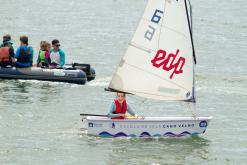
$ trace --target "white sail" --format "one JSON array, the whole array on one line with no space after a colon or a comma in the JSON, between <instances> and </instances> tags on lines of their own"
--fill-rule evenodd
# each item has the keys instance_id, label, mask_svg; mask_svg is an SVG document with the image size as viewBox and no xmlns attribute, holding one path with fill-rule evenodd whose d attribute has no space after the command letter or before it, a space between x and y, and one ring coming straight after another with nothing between
<instances>
[{"instance_id":1,"label":"white sail","mask_svg":"<svg viewBox=\"0 0 247 165\"><path fill-rule=\"evenodd\" d=\"M194 100L193 84L194 75L193 71L194 63L193 54L194 56L190 27L191 26L190 13L191 8L187 9L187 0L149 0L143 16L136 31L132 40L129 45L125 54L121 61L117 70L113 77L108 89L111 89L131 93L148 98L164 100Z\"/></svg>"}]
</instances>

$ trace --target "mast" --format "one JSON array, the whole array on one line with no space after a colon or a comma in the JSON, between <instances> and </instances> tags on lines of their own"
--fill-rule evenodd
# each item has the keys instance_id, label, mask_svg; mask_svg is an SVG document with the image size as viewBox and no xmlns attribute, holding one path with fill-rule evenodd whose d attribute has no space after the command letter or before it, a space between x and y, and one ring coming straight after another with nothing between
<instances>
[{"instance_id":1,"label":"mast","mask_svg":"<svg viewBox=\"0 0 247 165\"><path fill-rule=\"evenodd\" d=\"M190 11L190 15L188 12L187 0L184 0L186 9L186 13L187 17L190 30L191 41L193 53L194 63L196 64L197 62L195 54L194 46L193 41L193 24L192 20L193 22L192 17L192 7L190 1L188 0L189 4ZM192 95L192 99L190 101L195 103L196 102L195 91L195 76L193 76L193 80ZM193 64L193 75L195 75L195 67Z\"/></svg>"},{"instance_id":2,"label":"mast","mask_svg":"<svg viewBox=\"0 0 247 165\"><path fill-rule=\"evenodd\" d=\"M187 18L188 22L188 24L190 31L191 41L193 53L193 56L195 64L197 63L195 53L193 41L192 30L192 7L189 0L187 1L189 1L190 13L190 19L189 17L187 4L186 1L188 0L184 0L186 11Z\"/></svg>"}]
</instances>

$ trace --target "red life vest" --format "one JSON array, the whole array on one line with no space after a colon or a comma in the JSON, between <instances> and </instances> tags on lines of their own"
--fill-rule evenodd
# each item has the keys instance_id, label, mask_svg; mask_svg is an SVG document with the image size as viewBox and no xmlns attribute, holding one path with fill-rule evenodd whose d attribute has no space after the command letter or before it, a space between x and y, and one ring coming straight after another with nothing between
<instances>
[{"instance_id":1,"label":"red life vest","mask_svg":"<svg viewBox=\"0 0 247 165\"><path fill-rule=\"evenodd\" d=\"M117 114L125 114L127 110L127 105L126 100L123 101L122 106L121 108L121 105L117 99L113 100L115 101L115 104L116 108L114 112L112 113ZM111 118L114 119L124 119L124 117L113 117L115 118Z\"/></svg>"},{"instance_id":2,"label":"red life vest","mask_svg":"<svg viewBox=\"0 0 247 165\"><path fill-rule=\"evenodd\" d=\"M0 48L0 64L4 62L8 62L12 61L9 54L9 47L4 47Z\"/></svg>"}]
</instances>

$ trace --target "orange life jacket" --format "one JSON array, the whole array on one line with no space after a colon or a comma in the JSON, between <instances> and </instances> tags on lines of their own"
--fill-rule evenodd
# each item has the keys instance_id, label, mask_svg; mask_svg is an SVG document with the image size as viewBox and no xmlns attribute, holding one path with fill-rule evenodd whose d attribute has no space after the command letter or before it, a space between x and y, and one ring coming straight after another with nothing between
<instances>
[{"instance_id":1,"label":"orange life jacket","mask_svg":"<svg viewBox=\"0 0 247 165\"><path fill-rule=\"evenodd\" d=\"M0 48L0 64L4 62L12 62L12 60L9 54L9 47L4 47Z\"/></svg>"},{"instance_id":2,"label":"orange life jacket","mask_svg":"<svg viewBox=\"0 0 247 165\"><path fill-rule=\"evenodd\" d=\"M121 107L121 105L117 99L113 100L115 101L115 104L116 108L114 112L112 113L117 114L125 114L127 110L127 104L125 99L123 102ZM114 119L124 119L124 117L113 117L115 118L111 118Z\"/></svg>"}]
</instances>

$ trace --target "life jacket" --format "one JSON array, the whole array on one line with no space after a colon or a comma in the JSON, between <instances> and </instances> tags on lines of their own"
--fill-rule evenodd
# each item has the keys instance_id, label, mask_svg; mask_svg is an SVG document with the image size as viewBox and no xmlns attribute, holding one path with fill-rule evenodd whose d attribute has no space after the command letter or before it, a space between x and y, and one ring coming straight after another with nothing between
<instances>
[{"instance_id":1,"label":"life jacket","mask_svg":"<svg viewBox=\"0 0 247 165\"><path fill-rule=\"evenodd\" d=\"M112 113L115 114L125 114L127 110L127 104L125 99L123 102L121 107L121 105L117 99L113 100L115 101L115 104L116 108L114 112ZM113 117L115 118L111 118L114 119L124 119L124 117Z\"/></svg>"},{"instance_id":2,"label":"life jacket","mask_svg":"<svg viewBox=\"0 0 247 165\"><path fill-rule=\"evenodd\" d=\"M30 47L28 47L26 51L24 48L20 48L20 53L18 59L17 57L17 62L24 63L29 63L30 61L31 56L30 51Z\"/></svg>"},{"instance_id":3,"label":"life jacket","mask_svg":"<svg viewBox=\"0 0 247 165\"><path fill-rule=\"evenodd\" d=\"M41 63L45 63L45 51L40 50L39 53L40 61Z\"/></svg>"},{"instance_id":4,"label":"life jacket","mask_svg":"<svg viewBox=\"0 0 247 165\"><path fill-rule=\"evenodd\" d=\"M0 48L0 65L2 65L2 63L11 62L12 62L12 60L9 54L9 47L4 47Z\"/></svg>"}]
</instances>

